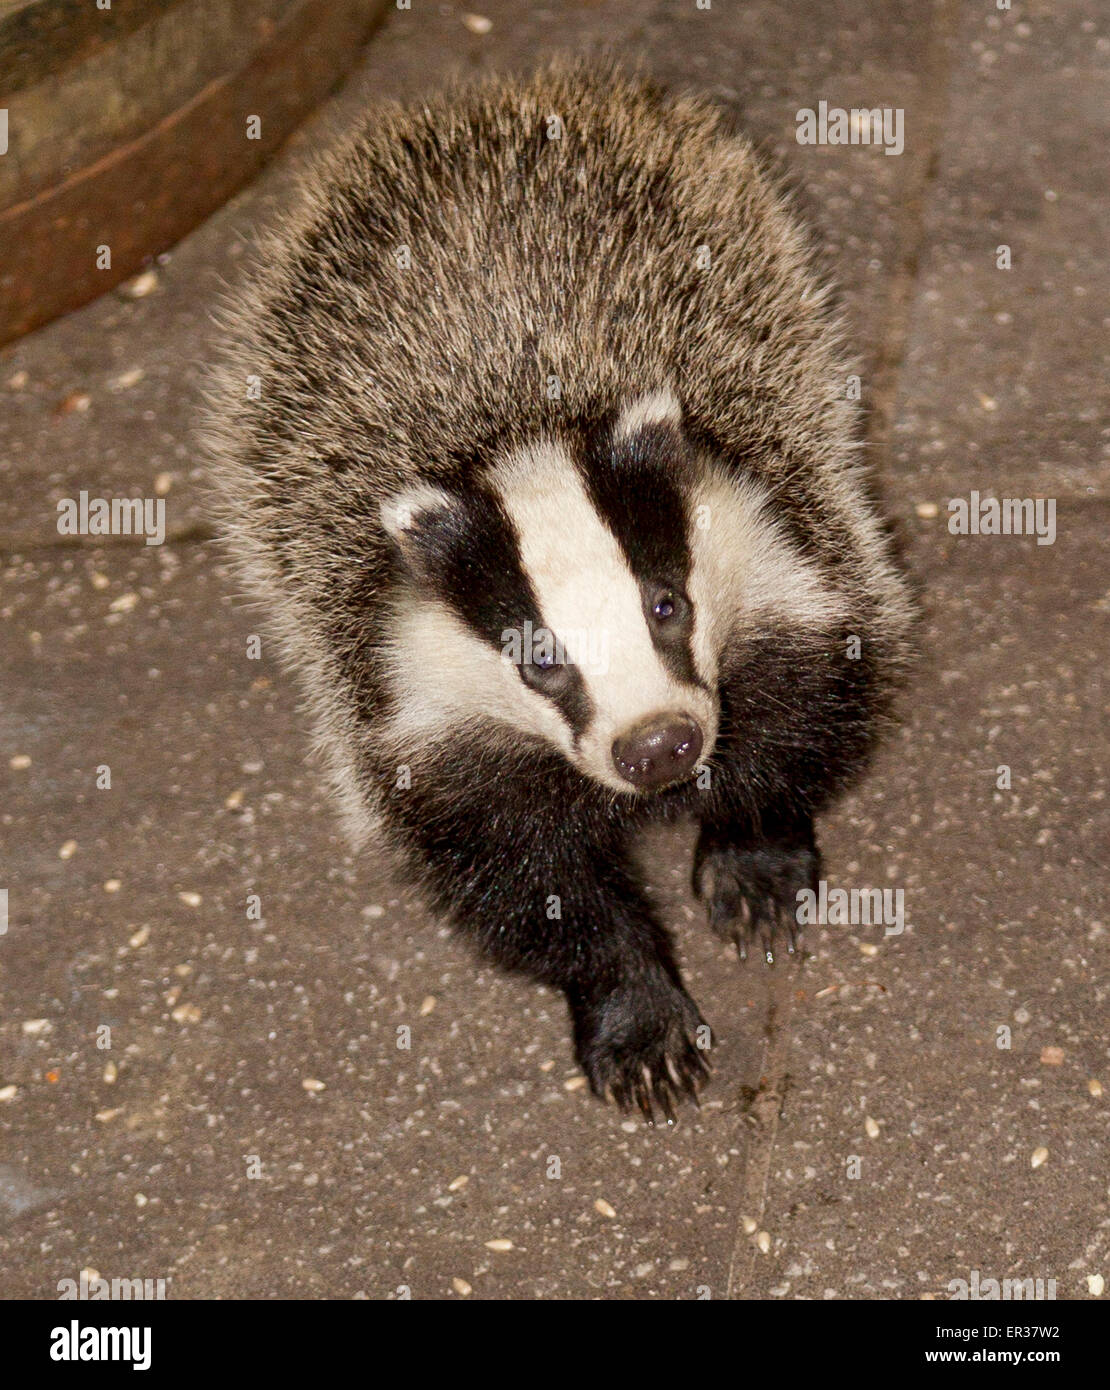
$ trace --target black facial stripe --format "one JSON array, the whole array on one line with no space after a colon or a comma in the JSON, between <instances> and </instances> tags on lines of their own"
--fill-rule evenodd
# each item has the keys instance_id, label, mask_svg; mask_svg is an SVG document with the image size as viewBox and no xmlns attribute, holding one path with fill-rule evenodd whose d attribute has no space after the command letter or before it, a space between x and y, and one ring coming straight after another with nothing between
<instances>
[{"instance_id":1,"label":"black facial stripe","mask_svg":"<svg viewBox=\"0 0 1110 1390\"><path fill-rule=\"evenodd\" d=\"M436 516L435 523L419 541L426 569L434 576L436 590L478 637L502 650L502 631L521 628L528 617L537 623L538 604L531 585L520 564L517 540L510 522L494 496L481 488L473 488L463 502Z\"/></svg>"},{"instance_id":2,"label":"black facial stripe","mask_svg":"<svg viewBox=\"0 0 1110 1390\"><path fill-rule=\"evenodd\" d=\"M663 422L648 425L619 441L613 439L613 422L609 419L587 433L582 458L582 470L591 500L613 533L633 573L644 582L668 580L684 588L690 565L686 498L675 480L687 453L687 446L678 428Z\"/></svg>"},{"instance_id":3,"label":"black facial stripe","mask_svg":"<svg viewBox=\"0 0 1110 1390\"><path fill-rule=\"evenodd\" d=\"M665 629L657 630L652 624L648 615L653 592L650 586L645 592L645 615L653 643L662 663L676 680L705 689L708 688L698 674L693 658L691 643L693 634L692 626L673 637L665 636Z\"/></svg>"},{"instance_id":4,"label":"black facial stripe","mask_svg":"<svg viewBox=\"0 0 1110 1390\"><path fill-rule=\"evenodd\" d=\"M479 486L473 488L463 504L438 518L422 543L426 562L441 596L479 638L501 653L507 645L503 635L507 630L519 633L523 645L530 623L533 637L546 630L534 589L521 563L518 538L512 524L492 492ZM558 692L539 691L559 709L577 739L589 726L594 713L580 670L567 663L565 680Z\"/></svg>"},{"instance_id":5,"label":"black facial stripe","mask_svg":"<svg viewBox=\"0 0 1110 1390\"><path fill-rule=\"evenodd\" d=\"M701 686L691 648L692 628L682 634L668 635L650 621L650 610L656 591L669 585L686 592L690 566L687 498L676 480L688 458L688 446L679 427L666 422L648 424L624 438L614 439L615 416L611 416L587 429L580 466L591 501L615 537L627 564L640 583L645 605L645 619L662 662L677 681Z\"/></svg>"},{"instance_id":6,"label":"black facial stripe","mask_svg":"<svg viewBox=\"0 0 1110 1390\"><path fill-rule=\"evenodd\" d=\"M593 717L593 708L581 672L577 667L570 665L567 669L567 681L563 688L555 695L549 697L565 718L577 742L584 734L589 727Z\"/></svg>"}]
</instances>

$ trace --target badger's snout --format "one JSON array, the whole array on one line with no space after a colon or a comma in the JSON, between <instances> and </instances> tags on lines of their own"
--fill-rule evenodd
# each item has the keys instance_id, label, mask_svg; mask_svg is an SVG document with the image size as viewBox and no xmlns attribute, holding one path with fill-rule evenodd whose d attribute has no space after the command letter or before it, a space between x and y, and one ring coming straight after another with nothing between
<instances>
[{"instance_id":1,"label":"badger's snout","mask_svg":"<svg viewBox=\"0 0 1110 1390\"><path fill-rule=\"evenodd\" d=\"M703 734L698 724L689 715L668 713L641 722L615 741L612 750L614 765L623 779L639 790L655 790L684 777L695 767L703 745Z\"/></svg>"}]
</instances>

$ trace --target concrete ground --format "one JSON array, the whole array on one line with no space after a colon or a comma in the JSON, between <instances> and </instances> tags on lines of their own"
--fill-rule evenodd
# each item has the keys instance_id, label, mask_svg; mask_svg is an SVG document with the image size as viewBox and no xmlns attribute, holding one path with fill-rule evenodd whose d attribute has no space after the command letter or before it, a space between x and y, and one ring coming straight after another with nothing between
<instances>
[{"instance_id":1,"label":"concrete ground","mask_svg":"<svg viewBox=\"0 0 1110 1390\"><path fill-rule=\"evenodd\" d=\"M1110 301L1105 245L1110 29L1096 0L1016 0L1007 12L981 0L752 0L700 10L689 0L482 3L488 33L447 4L391 13L352 80L259 182L172 252L146 297L109 296L0 352L0 887L8 891L8 930L0 938L0 1258L4 1296L56 1297L57 1281L80 1273L168 1279L170 1297L669 1298L946 1298L952 1279L1055 1279L1058 1298L1096 1298L1110 1271L1106 680L1108 618L1105 337ZM741 966L709 934L659 839L645 847L664 914L676 926L689 983L720 1039L704 1108L654 1131L596 1103L580 1085L558 996L483 969L397 885L373 852L348 857L310 767L293 684L268 661L243 657L258 618L236 602L204 522L194 430L217 293L243 273L250 230L280 212L293 167L378 97L431 91L450 73L525 66L552 51L604 44L733 104L795 182L843 283L861 351L873 449L927 596L926 661L875 772L822 826L831 883L905 889L906 932L836 925L813 931L802 968ZM79 494L166 496L169 539L163 547L58 536L56 501ZM905 109L905 151L797 145L794 113L819 103ZM946 501L971 492L1056 499L1057 539L949 534Z\"/></svg>"}]
</instances>

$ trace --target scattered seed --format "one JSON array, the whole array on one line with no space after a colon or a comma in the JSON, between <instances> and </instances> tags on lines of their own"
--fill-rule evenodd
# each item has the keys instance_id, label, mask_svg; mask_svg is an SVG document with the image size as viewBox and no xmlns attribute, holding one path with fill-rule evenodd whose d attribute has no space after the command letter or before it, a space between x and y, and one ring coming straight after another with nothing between
<instances>
[{"instance_id":1,"label":"scattered seed","mask_svg":"<svg viewBox=\"0 0 1110 1390\"><path fill-rule=\"evenodd\" d=\"M141 948L149 939L150 934L149 927L144 925L134 932L129 939L129 945L135 949Z\"/></svg>"},{"instance_id":2,"label":"scattered seed","mask_svg":"<svg viewBox=\"0 0 1110 1390\"><path fill-rule=\"evenodd\" d=\"M13 390L21 390L28 384L29 377L27 370L20 370L13 374L7 381L7 386Z\"/></svg>"},{"instance_id":3,"label":"scattered seed","mask_svg":"<svg viewBox=\"0 0 1110 1390\"><path fill-rule=\"evenodd\" d=\"M1042 1064L1054 1066L1058 1066L1062 1064L1065 1058L1065 1050L1057 1046L1045 1046L1042 1050L1040 1056L1040 1060Z\"/></svg>"},{"instance_id":4,"label":"scattered seed","mask_svg":"<svg viewBox=\"0 0 1110 1390\"><path fill-rule=\"evenodd\" d=\"M563 1088L569 1092L576 1092L586 1087L588 1083L584 1075L567 1079L564 1083Z\"/></svg>"},{"instance_id":5,"label":"scattered seed","mask_svg":"<svg viewBox=\"0 0 1110 1390\"><path fill-rule=\"evenodd\" d=\"M109 577L99 572L93 571L90 576L90 583L95 590L102 591L110 586L110 581Z\"/></svg>"},{"instance_id":6,"label":"scattered seed","mask_svg":"<svg viewBox=\"0 0 1110 1390\"><path fill-rule=\"evenodd\" d=\"M1102 1296L1105 1286L1104 1276L1100 1274L1091 1274L1086 1277L1088 1292L1093 1296L1098 1297Z\"/></svg>"},{"instance_id":7,"label":"scattered seed","mask_svg":"<svg viewBox=\"0 0 1110 1390\"><path fill-rule=\"evenodd\" d=\"M1088 1079L1087 1087L1091 1096L1097 1098L1102 1096L1103 1092L1103 1087L1100 1081L1094 1078Z\"/></svg>"},{"instance_id":8,"label":"scattered seed","mask_svg":"<svg viewBox=\"0 0 1110 1390\"><path fill-rule=\"evenodd\" d=\"M194 1023L199 1022L202 1016L201 1011L195 1004L184 1004L174 1009L171 1016L178 1023Z\"/></svg>"},{"instance_id":9,"label":"scattered seed","mask_svg":"<svg viewBox=\"0 0 1110 1390\"><path fill-rule=\"evenodd\" d=\"M366 917L372 919L379 919L385 915L385 908L380 905L374 904L363 907L362 914Z\"/></svg>"},{"instance_id":10,"label":"scattered seed","mask_svg":"<svg viewBox=\"0 0 1110 1390\"><path fill-rule=\"evenodd\" d=\"M193 968L190 964L183 963L174 966L174 974L181 978L185 978L192 974Z\"/></svg>"},{"instance_id":11,"label":"scattered seed","mask_svg":"<svg viewBox=\"0 0 1110 1390\"><path fill-rule=\"evenodd\" d=\"M117 893L122 886L122 881L118 879L110 879L105 881L103 887L105 892L111 894Z\"/></svg>"},{"instance_id":12,"label":"scattered seed","mask_svg":"<svg viewBox=\"0 0 1110 1390\"><path fill-rule=\"evenodd\" d=\"M865 1130L867 1134L871 1139L877 1139L880 1135L880 1128L877 1122L870 1116L865 1117Z\"/></svg>"},{"instance_id":13,"label":"scattered seed","mask_svg":"<svg viewBox=\"0 0 1110 1390\"><path fill-rule=\"evenodd\" d=\"M880 949L876 944L868 942L864 942L859 945L860 952L866 957L876 957Z\"/></svg>"},{"instance_id":14,"label":"scattered seed","mask_svg":"<svg viewBox=\"0 0 1110 1390\"><path fill-rule=\"evenodd\" d=\"M109 612L130 612L137 606L139 595L133 592L128 592L114 599L109 605Z\"/></svg>"},{"instance_id":15,"label":"scattered seed","mask_svg":"<svg viewBox=\"0 0 1110 1390\"><path fill-rule=\"evenodd\" d=\"M502 1238L496 1238L485 1242L485 1248L497 1252L508 1252L514 1248L512 1240Z\"/></svg>"},{"instance_id":16,"label":"scattered seed","mask_svg":"<svg viewBox=\"0 0 1110 1390\"><path fill-rule=\"evenodd\" d=\"M741 1226L745 1234L752 1235L758 1230L758 1223L752 1218L746 1216L741 1219Z\"/></svg>"},{"instance_id":17,"label":"scattered seed","mask_svg":"<svg viewBox=\"0 0 1110 1390\"><path fill-rule=\"evenodd\" d=\"M135 1204L139 1207L145 1207L148 1203L148 1199L143 1193L137 1193L134 1198Z\"/></svg>"},{"instance_id":18,"label":"scattered seed","mask_svg":"<svg viewBox=\"0 0 1110 1390\"><path fill-rule=\"evenodd\" d=\"M454 1192L462 1189L469 1183L469 1176L464 1174L457 1177L448 1184L448 1191Z\"/></svg>"},{"instance_id":19,"label":"scattered seed","mask_svg":"<svg viewBox=\"0 0 1110 1390\"><path fill-rule=\"evenodd\" d=\"M18 1088L15 1084L10 1084L0 1088L0 1102L10 1102L17 1096Z\"/></svg>"},{"instance_id":20,"label":"scattered seed","mask_svg":"<svg viewBox=\"0 0 1110 1390\"><path fill-rule=\"evenodd\" d=\"M32 765L32 760L29 755L21 754L12 757L9 761L9 766L14 770L24 770Z\"/></svg>"},{"instance_id":21,"label":"scattered seed","mask_svg":"<svg viewBox=\"0 0 1110 1390\"><path fill-rule=\"evenodd\" d=\"M756 1244L761 1253L768 1254L771 1248L771 1238L768 1232L764 1231L760 1231L756 1237Z\"/></svg>"},{"instance_id":22,"label":"scattered seed","mask_svg":"<svg viewBox=\"0 0 1110 1390\"><path fill-rule=\"evenodd\" d=\"M38 1019L31 1019L22 1021L22 1031L25 1035L32 1036L39 1036L48 1033L52 1031L52 1025L49 1019L43 1018Z\"/></svg>"},{"instance_id":23,"label":"scattered seed","mask_svg":"<svg viewBox=\"0 0 1110 1390\"><path fill-rule=\"evenodd\" d=\"M168 472L159 472L154 479L154 491L157 496L166 496L171 489L173 482L173 475Z\"/></svg>"},{"instance_id":24,"label":"scattered seed","mask_svg":"<svg viewBox=\"0 0 1110 1390\"><path fill-rule=\"evenodd\" d=\"M685 1258L675 1258L670 1261L668 1265L668 1269L673 1272L681 1272L685 1270L689 1267L689 1260Z\"/></svg>"},{"instance_id":25,"label":"scattered seed","mask_svg":"<svg viewBox=\"0 0 1110 1390\"><path fill-rule=\"evenodd\" d=\"M78 391L72 391L56 405L54 413L59 416L75 413L84 413L91 407L92 399L88 392Z\"/></svg>"},{"instance_id":26,"label":"scattered seed","mask_svg":"<svg viewBox=\"0 0 1110 1390\"><path fill-rule=\"evenodd\" d=\"M601 1215L609 1219L615 1219L617 1215L616 1210L605 1199L597 1198L594 1203L595 1210Z\"/></svg>"},{"instance_id":27,"label":"scattered seed","mask_svg":"<svg viewBox=\"0 0 1110 1390\"><path fill-rule=\"evenodd\" d=\"M118 1076L118 1065L113 1061L109 1061L106 1065L103 1074L103 1081L107 1084L114 1084Z\"/></svg>"},{"instance_id":28,"label":"scattered seed","mask_svg":"<svg viewBox=\"0 0 1110 1390\"><path fill-rule=\"evenodd\" d=\"M479 35L488 34L493 27L490 19L481 15L469 13L462 16L462 20L465 26L472 32Z\"/></svg>"},{"instance_id":29,"label":"scattered seed","mask_svg":"<svg viewBox=\"0 0 1110 1390\"><path fill-rule=\"evenodd\" d=\"M984 411L991 412L997 410L997 401L993 398L986 395L978 391L976 394L981 407Z\"/></svg>"},{"instance_id":30,"label":"scattered seed","mask_svg":"<svg viewBox=\"0 0 1110 1390\"><path fill-rule=\"evenodd\" d=\"M186 905L193 907L201 906L202 900L202 896L194 891L183 891L178 893L178 898Z\"/></svg>"},{"instance_id":31,"label":"scattered seed","mask_svg":"<svg viewBox=\"0 0 1110 1390\"><path fill-rule=\"evenodd\" d=\"M933 519L937 517L939 510L937 502L928 501L915 504L915 511L917 516L922 519Z\"/></svg>"},{"instance_id":32,"label":"scattered seed","mask_svg":"<svg viewBox=\"0 0 1110 1390\"><path fill-rule=\"evenodd\" d=\"M69 860L77 850L77 842L74 840L68 840L59 848L59 858L65 860Z\"/></svg>"},{"instance_id":33,"label":"scattered seed","mask_svg":"<svg viewBox=\"0 0 1110 1390\"><path fill-rule=\"evenodd\" d=\"M636 1266L634 1273L634 1277L641 1279L647 1278L654 1271L654 1264L650 1262L645 1262Z\"/></svg>"},{"instance_id":34,"label":"scattered seed","mask_svg":"<svg viewBox=\"0 0 1110 1390\"><path fill-rule=\"evenodd\" d=\"M244 798L245 792L244 788L238 788L226 797L224 803L225 808L229 810L237 810L242 806Z\"/></svg>"},{"instance_id":35,"label":"scattered seed","mask_svg":"<svg viewBox=\"0 0 1110 1390\"><path fill-rule=\"evenodd\" d=\"M109 379L108 384L109 388L116 391L129 389L143 379L146 371L141 367L133 367Z\"/></svg>"},{"instance_id":36,"label":"scattered seed","mask_svg":"<svg viewBox=\"0 0 1110 1390\"><path fill-rule=\"evenodd\" d=\"M555 1059L550 1059L539 1064L539 1070L542 1072L547 1073L554 1069L555 1065Z\"/></svg>"},{"instance_id":37,"label":"scattered seed","mask_svg":"<svg viewBox=\"0 0 1110 1390\"><path fill-rule=\"evenodd\" d=\"M326 1084L316 1079L308 1078L302 1079L302 1086L306 1091L314 1093L320 1092L326 1089Z\"/></svg>"},{"instance_id":38,"label":"scattered seed","mask_svg":"<svg viewBox=\"0 0 1110 1390\"><path fill-rule=\"evenodd\" d=\"M96 1113L95 1118L98 1122L107 1123L111 1121L123 1112L123 1107L103 1110Z\"/></svg>"},{"instance_id":39,"label":"scattered seed","mask_svg":"<svg viewBox=\"0 0 1110 1390\"><path fill-rule=\"evenodd\" d=\"M1031 1156L1031 1167L1034 1169L1039 1168L1047 1159L1049 1155L1049 1150L1045 1147L1041 1146L1034 1150Z\"/></svg>"},{"instance_id":40,"label":"scattered seed","mask_svg":"<svg viewBox=\"0 0 1110 1390\"><path fill-rule=\"evenodd\" d=\"M87 1267L80 1272L80 1276L87 1284L91 1284L99 1280L100 1276L99 1271L91 1267Z\"/></svg>"},{"instance_id":41,"label":"scattered seed","mask_svg":"<svg viewBox=\"0 0 1110 1390\"><path fill-rule=\"evenodd\" d=\"M472 1292L472 1287L467 1281L459 1277L452 1277L451 1284L455 1292L464 1297L469 1296Z\"/></svg>"},{"instance_id":42,"label":"scattered seed","mask_svg":"<svg viewBox=\"0 0 1110 1390\"><path fill-rule=\"evenodd\" d=\"M157 274L152 270L147 270L120 285L117 290L121 296L127 299L139 299L147 296L157 288L159 283Z\"/></svg>"},{"instance_id":43,"label":"scattered seed","mask_svg":"<svg viewBox=\"0 0 1110 1390\"><path fill-rule=\"evenodd\" d=\"M420 1006L419 1013L422 1017L429 1015L434 1011L436 1005L436 1001L434 997L429 995L424 998Z\"/></svg>"}]
</instances>

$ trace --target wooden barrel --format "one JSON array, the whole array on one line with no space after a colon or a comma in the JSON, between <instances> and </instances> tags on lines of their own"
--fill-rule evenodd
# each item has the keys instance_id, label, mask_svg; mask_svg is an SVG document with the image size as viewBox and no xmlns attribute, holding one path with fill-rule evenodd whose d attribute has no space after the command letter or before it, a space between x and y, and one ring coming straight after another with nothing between
<instances>
[{"instance_id":1,"label":"wooden barrel","mask_svg":"<svg viewBox=\"0 0 1110 1390\"><path fill-rule=\"evenodd\" d=\"M294 127L350 67L389 0L0 0L0 345L107 290L178 240L253 176Z\"/></svg>"}]
</instances>

